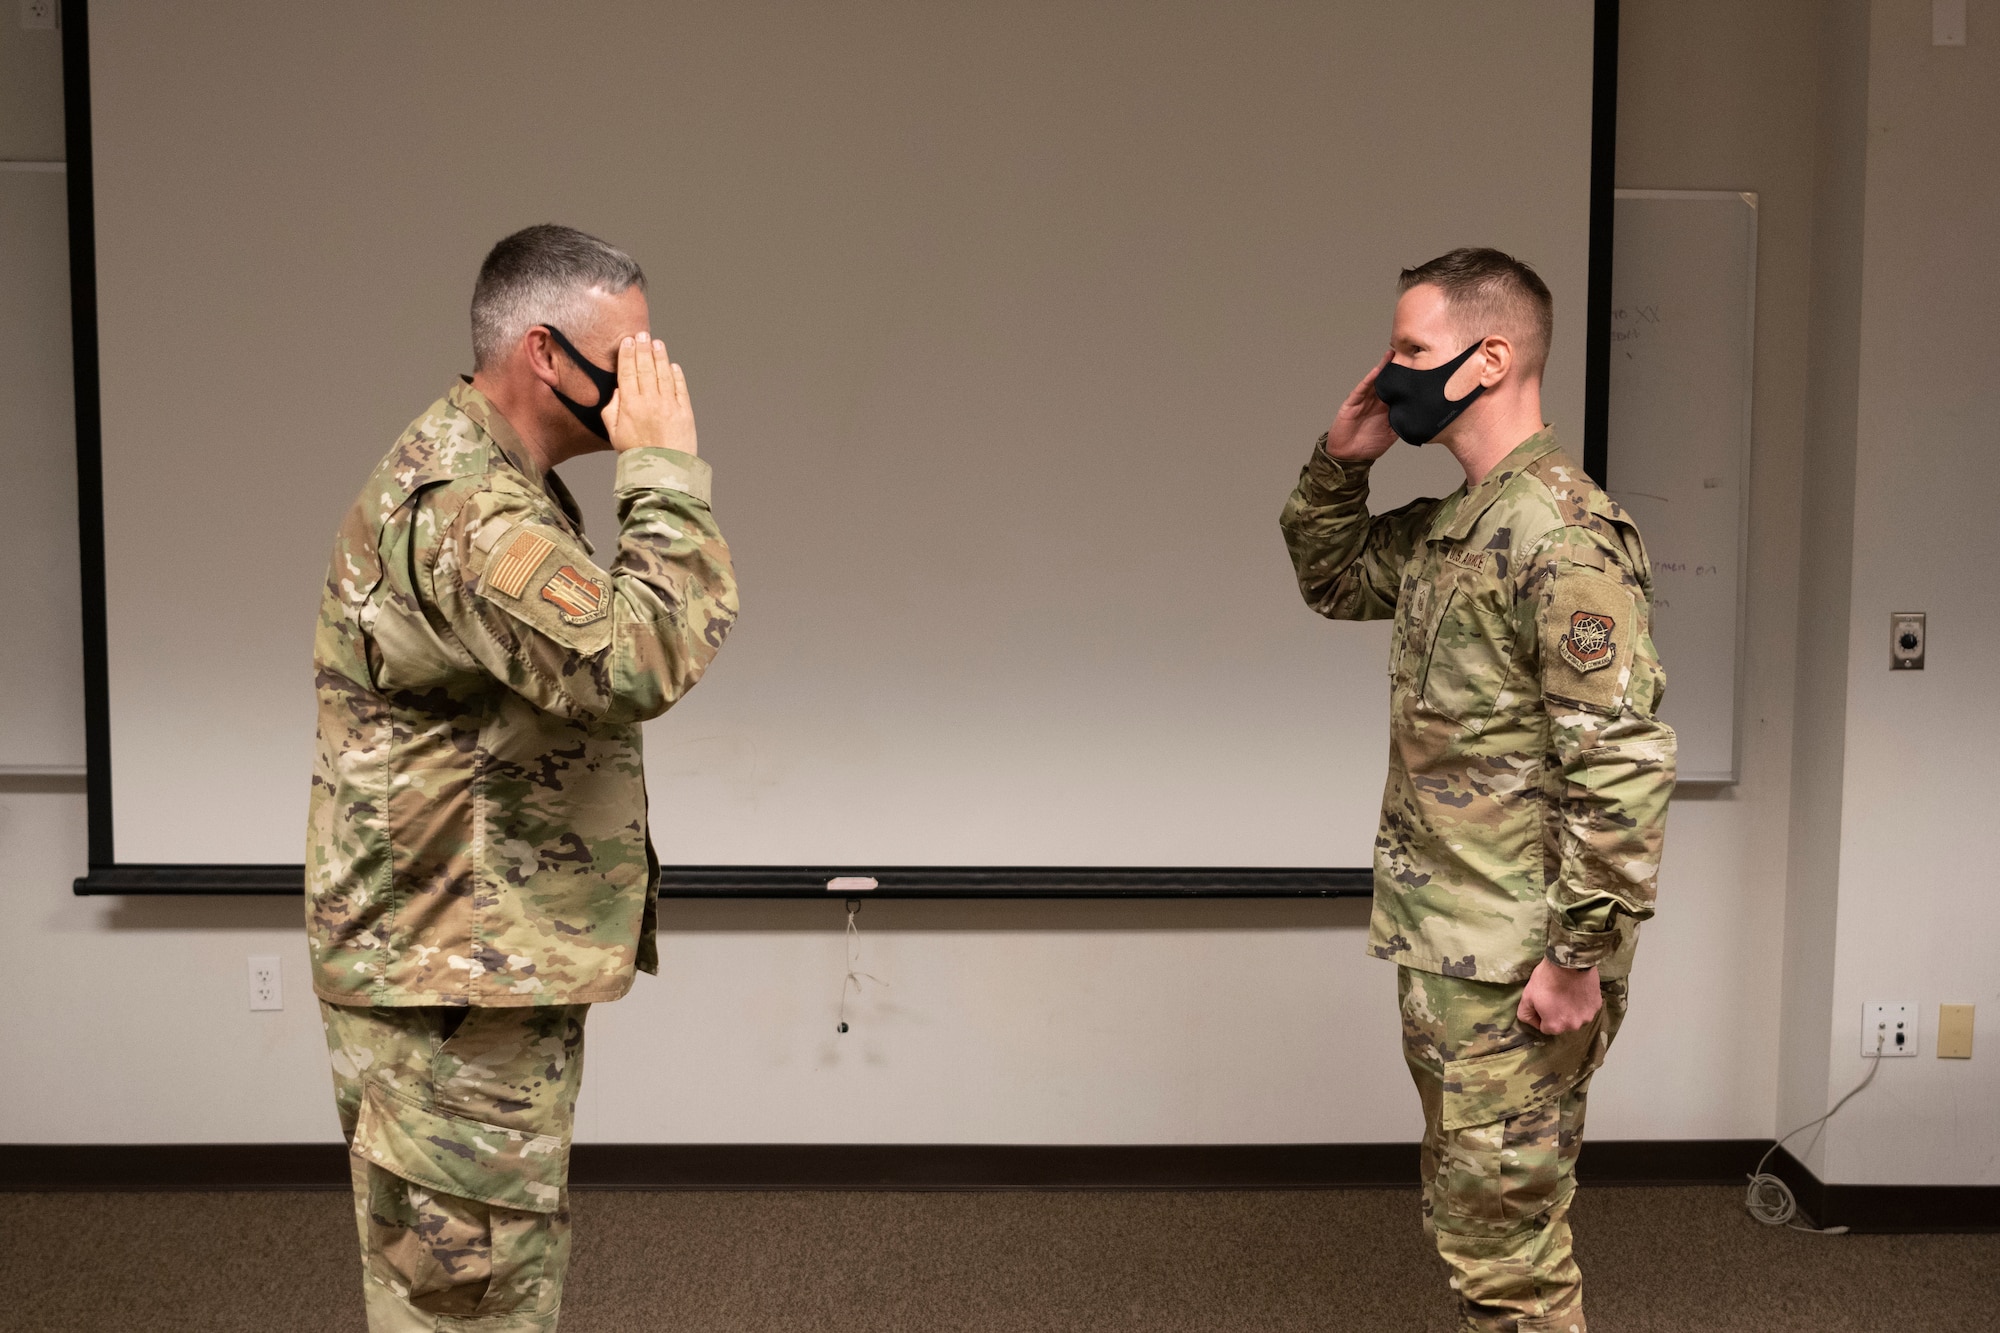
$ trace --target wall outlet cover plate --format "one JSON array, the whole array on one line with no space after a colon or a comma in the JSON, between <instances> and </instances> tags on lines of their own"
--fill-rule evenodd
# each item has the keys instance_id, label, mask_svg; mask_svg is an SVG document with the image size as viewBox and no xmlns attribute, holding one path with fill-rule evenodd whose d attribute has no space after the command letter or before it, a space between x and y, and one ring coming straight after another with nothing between
<instances>
[{"instance_id":1,"label":"wall outlet cover plate","mask_svg":"<svg viewBox=\"0 0 2000 1333\"><path fill-rule=\"evenodd\" d=\"M1891 645L1891 670L1924 670L1927 641L1926 613L1914 612L1894 612L1892 616Z\"/></svg>"},{"instance_id":2,"label":"wall outlet cover plate","mask_svg":"<svg viewBox=\"0 0 2000 1333\"><path fill-rule=\"evenodd\" d=\"M1915 1002L1869 1002L1864 1005L1864 1016L1861 1035L1860 1052L1863 1057L1912 1057L1917 1054L1918 1038L1917 1006Z\"/></svg>"},{"instance_id":3,"label":"wall outlet cover plate","mask_svg":"<svg viewBox=\"0 0 2000 1333\"><path fill-rule=\"evenodd\" d=\"M249 1008L254 1011L270 1011L283 1009L282 984L280 958L275 955L251 955L248 960L249 984Z\"/></svg>"},{"instance_id":4,"label":"wall outlet cover plate","mask_svg":"<svg viewBox=\"0 0 2000 1333\"><path fill-rule=\"evenodd\" d=\"M1973 1053L1974 1005L1940 1004L1935 1053L1938 1058L1951 1059L1970 1059Z\"/></svg>"}]
</instances>

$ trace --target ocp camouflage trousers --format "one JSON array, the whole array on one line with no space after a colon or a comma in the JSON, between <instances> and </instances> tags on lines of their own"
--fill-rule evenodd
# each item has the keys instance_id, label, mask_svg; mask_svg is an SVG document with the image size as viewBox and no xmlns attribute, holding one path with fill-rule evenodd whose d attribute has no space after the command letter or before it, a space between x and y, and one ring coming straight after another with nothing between
<instances>
[{"instance_id":1,"label":"ocp camouflage trousers","mask_svg":"<svg viewBox=\"0 0 2000 1333\"><path fill-rule=\"evenodd\" d=\"M567 1169L588 1005L509 1008L365 1008L321 1003L342 1130L348 1140L370 1333L430 1333L434 1330L480 1330L484 1333L554 1333L570 1244Z\"/></svg>"},{"instance_id":2,"label":"ocp camouflage trousers","mask_svg":"<svg viewBox=\"0 0 2000 1333\"><path fill-rule=\"evenodd\" d=\"M1582 1139L1588 1085L1622 1022L1628 998L1625 981L1602 981L1603 1007L1594 1021L1578 1032L1548 1037L1519 1022L1516 1012L1525 985L1485 983L1402 968L1398 979L1406 1058L1422 1100L1426 1124L1421 1153L1424 1225L1451 1271L1461 1304L1461 1329L1481 1333L1587 1333L1580 1273L1572 1249L1568 1214L1575 1187L1574 1170Z\"/></svg>"}]
</instances>

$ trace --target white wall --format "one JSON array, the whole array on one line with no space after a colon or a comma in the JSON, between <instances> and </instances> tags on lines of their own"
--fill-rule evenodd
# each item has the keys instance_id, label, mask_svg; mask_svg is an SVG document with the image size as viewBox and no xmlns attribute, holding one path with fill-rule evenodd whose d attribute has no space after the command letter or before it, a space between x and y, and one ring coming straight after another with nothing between
<instances>
[{"instance_id":1,"label":"white wall","mask_svg":"<svg viewBox=\"0 0 2000 1333\"><path fill-rule=\"evenodd\" d=\"M1801 594L1797 621L1796 704L1802 723L1795 729L1793 806L1790 824L1780 1057L1779 1133L1809 1122L1829 1107L1829 1049L1825 1037L1831 1007L1846 716L1847 621L1853 562L1854 465L1859 346L1862 214L1867 144L1869 13L1864 3L1824 4L1825 19L1813 45L1818 71L1812 160L1813 187L1809 325L1801 344L1810 356L1806 398L1811 464L1801 476ZM1814 1171L1825 1172L1823 1137L1790 1145Z\"/></svg>"},{"instance_id":2,"label":"white wall","mask_svg":"<svg viewBox=\"0 0 2000 1333\"><path fill-rule=\"evenodd\" d=\"M1617 183L1623 188L1755 191L1759 200L1753 415L1741 781L1733 786L1682 786L1670 813L1658 919L1646 929L1633 1014L1604 1083L1626 1095L1661 1099L1665 1135L1768 1135L1777 1076L1780 969L1774 958L1783 929L1787 845L1773 833L1789 820L1800 527L1798 496L1805 446L1805 338L1810 281L1815 0L1782 0L1751 6L1736 0L1626 0L1622 12ZM1624 1132L1623 1112L1602 1113L1607 1097L1594 1097L1591 1133ZM1646 1060L1648 1077L1621 1081L1620 1064ZM1674 663L1665 662L1671 695Z\"/></svg>"},{"instance_id":3,"label":"white wall","mask_svg":"<svg viewBox=\"0 0 2000 1333\"><path fill-rule=\"evenodd\" d=\"M1985 799L2000 735L1994 664L2000 661L2000 581L1989 574L1998 520L1991 500L2000 435L1992 399L1994 347L2000 346L2000 169L2000 0L1972 0L1966 48L1932 47L1928 4L1877 0L1871 32L1852 570L1837 938L1829 1029L1833 1088L1858 1080L1866 1068L1857 1051L1860 1010L1866 1000L1917 1000L1924 1030L1917 1059L1885 1064L1876 1085L1828 1128L1826 1178L1859 1183L2000 1184L2000 1068L1992 1038L2000 1015L2000 876ZM1971 1062L1934 1059L1933 1031L1939 1003L1977 1003L1988 1032ZM1903 609L1930 613L1928 667L1921 673L1891 673L1887 662L1889 616Z\"/></svg>"},{"instance_id":4,"label":"white wall","mask_svg":"<svg viewBox=\"0 0 2000 1333\"><path fill-rule=\"evenodd\" d=\"M1964 794L1994 738L1972 676L1993 636L1990 593L1977 590L1977 449L1993 432L1971 415L1995 297L1976 245L1992 235L1990 185L1954 157L1993 143L1992 45L1957 53L1977 76L1936 75L1917 0L1877 5L1872 77L1867 47L1821 46L1827 5L1800 0L1749 7L1723 0L1626 0L1620 185L1758 190L1761 200L1747 727L1740 787L1682 793L1670 822L1661 911L1640 952L1632 1017L1593 1100L1594 1138L1756 1136L1815 1112L1852 1075L1861 998L1978 1001L1994 1017L1992 888ZM1397 1051L1390 967L1362 958L1359 904L873 903L863 910L862 965L891 984L866 993L844 1038L831 1030L845 959L838 904L668 904L663 977L595 1015L580 1134L594 1140L1162 1142L1408 1140L1418 1119ZM15 927L3 997L23 1019L6 1028L0 1142L331 1139L334 1129L294 900L73 900L66 890L85 863L81 793L28 790L0 783L0 907ZM1835 1124L1823 1170L1829 1180L1994 1180L1993 1057L1954 1066L1925 1056L1893 1066ZM1860 496L1851 533L1814 529L1815 516L1841 517L1839 474L1821 455L1838 437L1839 348L1818 335L1823 315L1839 308L1839 223L1815 218L1847 150L1825 130L1825 78L1869 79L1868 274ZM1921 677L1886 678L1881 625L1907 599L1933 614L1933 667ZM1794 714L1794 698L1828 699L1812 671L1828 605L1852 631L1851 666L1832 691L1838 715ZM290 1008L247 1013L243 958L256 951L286 956ZM1851 813L1832 888L1789 865L1840 832L1843 804ZM1925 355L1959 397L1926 398L1898 358ZM1974 0L1973 34L2000 36L1995 0ZM1947 547L1934 558L1907 540L1915 530ZM1839 781L1816 791L1831 746Z\"/></svg>"}]
</instances>

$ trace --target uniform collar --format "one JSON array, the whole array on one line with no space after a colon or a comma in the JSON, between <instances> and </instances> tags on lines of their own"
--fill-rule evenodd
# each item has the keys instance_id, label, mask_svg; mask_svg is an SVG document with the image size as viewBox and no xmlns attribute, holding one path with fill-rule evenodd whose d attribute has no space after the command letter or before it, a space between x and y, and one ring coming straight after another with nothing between
<instances>
[{"instance_id":1,"label":"uniform collar","mask_svg":"<svg viewBox=\"0 0 2000 1333\"><path fill-rule=\"evenodd\" d=\"M469 378L461 376L461 382L453 386L448 396L451 403L493 441L507 461L517 470L530 478L540 480L540 474L519 435L492 401L472 385Z\"/></svg>"},{"instance_id":2,"label":"uniform collar","mask_svg":"<svg viewBox=\"0 0 2000 1333\"><path fill-rule=\"evenodd\" d=\"M581 534L583 525L580 509L563 481L552 471L544 474L539 471L516 430L492 401L472 385L469 378L461 376L461 382L452 387L447 398L475 427L489 438L509 465L540 486L555 501L575 532Z\"/></svg>"},{"instance_id":3,"label":"uniform collar","mask_svg":"<svg viewBox=\"0 0 2000 1333\"><path fill-rule=\"evenodd\" d=\"M1481 516L1497 499L1510 482L1559 447L1554 426L1546 426L1526 439L1501 460L1477 486L1461 493L1456 508L1450 512L1447 526L1431 534L1431 540L1461 540L1468 535Z\"/></svg>"}]
</instances>

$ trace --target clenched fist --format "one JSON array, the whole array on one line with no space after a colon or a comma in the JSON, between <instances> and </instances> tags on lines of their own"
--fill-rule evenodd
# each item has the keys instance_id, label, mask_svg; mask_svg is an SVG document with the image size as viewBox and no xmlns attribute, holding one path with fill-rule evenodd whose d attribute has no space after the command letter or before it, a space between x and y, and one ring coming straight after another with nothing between
<instances>
[{"instance_id":1,"label":"clenched fist","mask_svg":"<svg viewBox=\"0 0 2000 1333\"><path fill-rule=\"evenodd\" d=\"M1545 959L1534 968L1517 1009L1517 1017L1524 1023L1547 1035L1553 1036L1579 1030L1594 1019L1602 1003L1600 980L1596 967L1579 970L1564 969Z\"/></svg>"}]
</instances>

